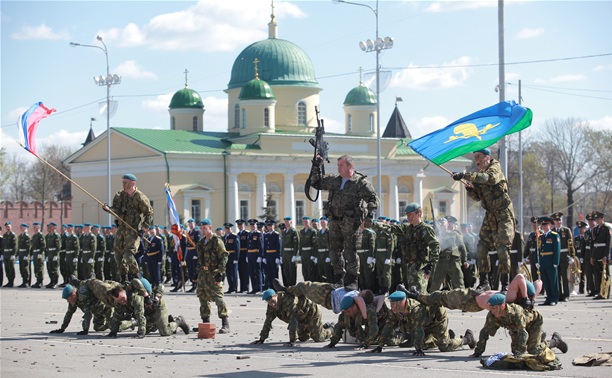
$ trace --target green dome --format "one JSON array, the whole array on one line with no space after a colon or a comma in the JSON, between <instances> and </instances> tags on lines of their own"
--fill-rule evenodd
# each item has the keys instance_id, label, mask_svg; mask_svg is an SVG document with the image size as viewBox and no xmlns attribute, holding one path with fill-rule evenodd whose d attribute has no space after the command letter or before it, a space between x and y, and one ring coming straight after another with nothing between
<instances>
[{"instance_id":1,"label":"green dome","mask_svg":"<svg viewBox=\"0 0 612 378\"><path fill-rule=\"evenodd\" d=\"M269 84L259 78L255 78L247 83L241 90L239 97L240 100L248 100L271 99L275 99L275 96Z\"/></svg>"},{"instance_id":2,"label":"green dome","mask_svg":"<svg viewBox=\"0 0 612 378\"><path fill-rule=\"evenodd\" d=\"M311 87L318 87L312 62L306 53L299 47L293 43L286 40L274 38L270 38L254 43L244 49L238 56L233 65L228 89L242 87L255 77L254 61L257 57L259 77L270 85L304 86Z\"/></svg>"},{"instance_id":3,"label":"green dome","mask_svg":"<svg viewBox=\"0 0 612 378\"><path fill-rule=\"evenodd\" d=\"M171 100L169 107L170 109L181 108L204 108L204 106L200 95L194 90L193 90L186 87L178 91L174 94Z\"/></svg>"},{"instance_id":4,"label":"green dome","mask_svg":"<svg viewBox=\"0 0 612 378\"><path fill-rule=\"evenodd\" d=\"M376 94L371 90L367 87L360 85L360 86L353 88L347 95L343 104L347 106L356 105L375 105L377 102Z\"/></svg>"}]
</instances>

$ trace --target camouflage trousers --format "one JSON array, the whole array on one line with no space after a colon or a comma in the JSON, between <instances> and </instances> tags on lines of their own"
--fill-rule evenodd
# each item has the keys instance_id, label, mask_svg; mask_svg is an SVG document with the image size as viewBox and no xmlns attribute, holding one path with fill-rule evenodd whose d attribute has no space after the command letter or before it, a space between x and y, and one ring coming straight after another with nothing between
<instances>
[{"instance_id":1,"label":"camouflage trousers","mask_svg":"<svg viewBox=\"0 0 612 378\"><path fill-rule=\"evenodd\" d=\"M441 306L450 309L458 309L467 312L478 312L483 310L477 303L474 295L472 295L470 289L455 289L448 291L435 291L429 294L420 294L417 299L421 303L427 306Z\"/></svg>"},{"instance_id":2,"label":"camouflage trousers","mask_svg":"<svg viewBox=\"0 0 612 378\"><path fill-rule=\"evenodd\" d=\"M120 276L124 276L129 273L133 275L138 275L139 271L138 264L134 256L137 252L140 241L140 237L133 231L124 227L120 227L116 233L114 243L115 257Z\"/></svg>"},{"instance_id":3,"label":"camouflage trousers","mask_svg":"<svg viewBox=\"0 0 612 378\"><path fill-rule=\"evenodd\" d=\"M106 306L101 302L98 301L91 310L93 317L93 327L94 331L100 332L109 329L113 313L113 308ZM85 325L85 319L83 319L83 330L88 329L89 324Z\"/></svg>"},{"instance_id":4,"label":"camouflage trousers","mask_svg":"<svg viewBox=\"0 0 612 378\"><path fill-rule=\"evenodd\" d=\"M509 254L514 236L514 220L512 208L507 209L501 210L495 212L487 211L479 234L479 239L477 247L477 265L480 273L487 273L491 271L491 265L489 257L489 251L497 251L499 262L498 268L500 274L510 274L510 261Z\"/></svg>"},{"instance_id":5,"label":"camouflage trousers","mask_svg":"<svg viewBox=\"0 0 612 378\"><path fill-rule=\"evenodd\" d=\"M436 264L435 269L432 273L430 292L436 291L441 289L441 286L444 282L447 276L450 277L450 284L453 289L464 289L464 279L461 267L460 258L456 256L441 255L440 258Z\"/></svg>"},{"instance_id":6,"label":"camouflage trousers","mask_svg":"<svg viewBox=\"0 0 612 378\"><path fill-rule=\"evenodd\" d=\"M440 351L445 352L451 351L460 348L463 344L461 338L457 337L451 339L448 330L448 316L444 316L441 320L434 322L423 328L424 334L424 341L425 343L429 337L433 338L433 343L438 347Z\"/></svg>"},{"instance_id":7,"label":"camouflage trousers","mask_svg":"<svg viewBox=\"0 0 612 378\"><path fill-rule=\"evenodd\" d=\"M30 279L30 252L28 251L19 251L19 268L21 276L24 282L27 283Z\"/></svg>"},{"instance_id":8,"label":"camouflage trousers","mask_svg":"<svg viewBox=\"0 0 612 378\"><path fill-rule=\"evenodd\" d=\"M145 316L147 325L146 328L146 334L154 332L158 329L160 336L170 336L176 332L177 326L175 322L169 322L168 315L169 312L166 303L161 298L160 300L159 307L154 311L151 312L145 308Z\"/></svg>"},{"instance_id":9,"label":"camouflage trousers","mask_svg":"<svg viewBox=\"0 0 612 378\"><path fill-rule=\"evenodd\" d=\"M328 283L313 282L307 281L305 282L301 282L291 287L287 287L286 292L294 296L302 296L310 300L314 303L322 306L329 310L332 310L331 293L334 289L332 285Z\"/></svg>"},{"instance_id":10,"label":"camouflage trousers","mask_svg":"<svg viewBox=\"0 0 612 378\"><path fill-rule=\"evenodd\" d=\"M322 318L320 308L316 305L314 312L309 314L299 319L297 317L293 317L289 323L288 327L290 335L290 341L294 343L296 336L299 341L307 341L310 337L316 342L321 342L327 340L331 337L331 329L324 329L322 323Z\"/></svg>"},{"instance_id":11,"label":"camouflage trousers","mask_svg":"<svg viewBox=\"0 0 612 378\"><path fill-rule=\"evenodd\" d=\"M56 248L52 250L47 250L46 255L47 272L49 276L51 283L57 283L59 279L59 263L60 265L59 259L58 252Z\"/></svg>"},{"instance_id":12,"label":"camouflage trousers","mask_svg":"<svg viewBox=\"0 0 612 378\"><path fill-rule=\"evenodd\" d=\"M112 281L103 281L96 279L91 279L81 282L81 285L86 285L96 298L100 301L105 305L109 307L115 307L115 301L111 294L113 290L118 287L123 287L120 283Z\"/></svg>"},{"instance_id":13,"label":"camouflage trousers","mask_svg":"<svg viewBox=\"0 0 612 378\"><path fill-rule=\"evenodd\" d=\"M546 349L546 344L541 341L542 328L543 324L543 318L541 314L537 311L533 311L533 320L529 323L527 325L525 329L528 333L527 344L527 348L526 352L530 354L539 354L545 347ZM519 341L520 338L517 332L509 331L512 340L511 344L511 348L512 352L519 352L524 353L525 351L518 351Z\"/></svg>"},{"instance_id":14,"label":"camouflage trousers","mask_svg":"<svg viewBox=\"0 0 612 378\"><path fill-rule=\"evenodd\" d=\"M387 292L390 288L392 275L391 272L392 268L391 263L391 259L385 259L385 252L382 253L377 253L376 257L375 268L375 274L377 278L379 290ZM387 265L386 260L390 260Z\"/></svg>"},{"instance_id":15,"label":"camouflage trousers","mask_svg":"<svg viewBox=\"0 0 612 378\"><path fill-rule=\"evenodd\" d=\"M330 239L330 257L333 270L335 275L342 275L346 272L352 274L357 277L359 276L359 262L357 255L355 243L356 241L355 234L361 223L361 218L356 218L344 217L341 219L333 219L329 221Z\"/></svg>"},{"instance_id":16,"label":"camouflage trousers","mask_svg":"<svg viewBox=\"0 0 612 378\"><path fill-rule=\"evenodd\" d=\"M36 282L38 283L42 283L43 279L45 260L44 252L42 251L38 251L40 252L33 252L32 254L33 266L32 277L36 278Z\"/></svg>"},{"instance_id":17,"label":"camouflage trousers","mask_svg":"<svg viewBox=\"0 0 612 378\"><path fill-rule=\"evenodd\" d=\"M427 283L427 279L425 278L425 274L423 270L425 264L420 263L416 262L408 262L407 260L403 260L402 267L402 276L404 285L408 289L415 287L418 292L422 293L426 293Z\"/></svg>"},{"instance_id":18,"label":"camouflage trousers","mask_svg":"<svg viewBox=\"0 0 612 378\"><path fill-rule=\"evenodd\" d=\"M228 316L228 312L224 301L223 288L222 282L216 283L214 280L214 274L202 270L198 273L196 294L200 302L200 315L203 320L210 317L211 311L209 302L214 301L217 307L219 317L224 318Z\"/></svg>"}]
</instances>

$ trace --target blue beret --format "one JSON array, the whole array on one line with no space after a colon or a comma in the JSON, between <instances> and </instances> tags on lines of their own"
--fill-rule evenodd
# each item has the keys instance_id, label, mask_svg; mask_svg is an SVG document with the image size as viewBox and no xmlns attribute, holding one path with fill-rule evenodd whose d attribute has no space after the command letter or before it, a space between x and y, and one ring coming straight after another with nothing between
<instances>
[{"instance_id":1,"label":"blue beret","mask_svg":"<svg viewBox=\"0 0 612 378\"><path fill-rule=\"evenodd\" d=\"M386 220L386 217L384 216L380 216L379 215L378 220Z\"/></svg>"},{"instance_id":2,"label":"blue beret","mask_svg":"<svg viewBox=\"0 0 612 378\"><path fill-rule=\"evenodd\" d=\"M27 228L29 228L29 225L26 223L22 223L20 226Z\"/></svg>"},{"instance_id":3,"label":"blue beret","mask_svg":"<svg viewBox=\"0 0 612 378\"><path fill-rule=\"evenodd\" d=\"M91 227L91 223L84 223L83 226L87 227Z\"/></svg>"},{"instance_id":4,"label":"blue beret","mask_svg":"<svg viewBox=\"0 0 612 378\"><path fill-rule=\"evenodd\" d=\"M137 177L133 174L129 173L125 174L124 174L122 178L125 179L133 181L137 181Z\"/></svg>"},{"instance_id":5,"label":"blue beret","mask_svg":"<svg viewBox=\"0 0 612 378\"><path fill-rule=\"evenodd\" d=\"M483 148L485 149L481 149L473 152L476 153L481 153L485 155L490 156L491 154L491 150L488 148Z\"/></svg>"},{"instance_id":6,"label":"blue beret","mask_svg":"<svg viewBox=\"0 0 612 378\"><path fill-rule=\"evenodd\" d=\"M329 221L328 217L324 216L319 219L322 220Z\"/></svg>"},{"instance_id":7,"label":"blue beret","mask_svg":"<svg viewBox=\"0 0 612 378\"><path fill-rule=\"evenodd\" d=\"M150 225L148 229L151 230L156 228L154 227L156 226L152 225L151 226Z\"/></svg>"},{"instance_id":8,"label":"blue beret","mask_svg":"<svg viewBox=\"0 0 612 378\"><path fill-rule=\"evenodd\" d=\"M303 215L302 220L309 220L312 219L308 216L304 216Z\"/></svg>"},{"instance_id":9,"label":"blue beret","mask_svg":"<svg viewBox=\"0 0 612 378\"><path fill-rule=\"evenodd\" d=\"M396 224L397 223L400 223L395 219L392 219L389 221Z\"/></svg>"},{"instance_id":10,"label":"blue beret","mask_svg":"<svg viewBox=\"0 0 612 378\"><path fill-rule=\"evenodd\" d=\"M494 306L500 305L504 303L506 298L504 294L500 293L495 293L489 298L488 303L489 305Z\"/></svg>"},{"instance_id":11,"label":"blue beret","mask_svg":"<svg viewBox=\"0 0 612 378\"><path fill-rule=\"evenodd\" d=\"M164 225L163 230L167 230L168 228L169 227L165 226Z\"/></svg>"},{"instance_id":12,"label":"blue beret","mask_svg":"<svg viewBox=\"0 0 612 378\"><path fill-rule=\"evenodd\" d=\"M70 223L65 226L67 227L74 227L74 224Z\"/></svg>"},{"instance_id":13,"label":"blue beret","mask_svg":"<svg viewBox=\"0 0 612 378\"><path fill-rule=\"evenodd\" d=\"M57 226L57 223L55 222L51 222L46 225L48 226Z\"/></svg>"},{"instance_id":14,"label":"blue beret","mask_svg":"<svg viewBox=\"0 0 612 378\"><path fill-rule=\"evenodd\" d=\"M344 311L350 308L354 303L354 298L351 296L345 296L342 300L340 304L340 307L341 311Z\"/></svg>"},{"instance_id":15,"label":"blue beret","mask_svg":"<svg viewBox=\"0 0 612 378\"><path fill-rule=\"evenodd\" d=\"M409 220L406 218L402 220L402 223L409 223Z\"/></svg>"},{"instance_id":16,"label":"blue beret","mask_svg":"<svg viewBox=\"0 0 612 378\"><path fill-rule=\"evenodd\" d=\"M66 227L69 225L66 224L62 224L62 227Z\"/></svg>"},{"instance_id":17,"label":"blue beret","mask_svg":"<svg viewBox=\"0 0 612 378\"><path fill-rule=\"evenodd\" d=\"M406 293L405 293L402 291L396 291L389 295L388 299L392 302L397 302L406 299Z\"/></svg>"},{"instance_id":18,"label":"blue beret","mask_svg":"<svg viewBox=\"0 0 612 378\"><path fill-rule=\"evenodd\" d=\"M218 227L214 230L219 231L221 231L225 229L222 227Z\"/></svg>"},{"instance_id":19,"label":"blue beret","mask_svg":"<svg viewBox=\"0 0 612 378\"><path fill-rule=\"evenodd\" d=\"M146 278L142 277L141 276L140 280L144 287L147 292L151 293L152 291L152 287L150 283Z\"/></svg>"},{"instance_id":20,"label":"blue beret","mask_svg":"<svg viewBox=\"0 0 612 378\"><path fill-rule=\"evenodd\" d=\"M288 216L284 217L284 220L287 221L291 221L292 219L292 217L291 216Z\"/></svg>"},{"instance_id":21,"label":"blue beret","mask_svg":"<svg viewBox=\"0 0 612 378\"><path fill-rule=\"evenodd\" d=\"M71 284L67 284L62 291L62 298L65 299L69 298L71 296L74 289L74 288Z\"/></svg>"},{"instance_id":22,"label":"blue beret","mask_svg":"<svg viewBox=\"0 0 612 378\"><path fill-rule=\"evenodd\" d=\"M76 224L75 227L78 228L83 228L83 224Z\"/></svg>"},{"instance_id":23,"label":"blue beret","mask_svg":"<svg viewBox=\"0 0 612 378\"><path fill-rule=\"evenodd\" d=\"M404 210L405 213L410 213L415 211L421 208L419 204L415 202L416 203L411 203L406 206Z\"/></svg>"},{"instance_id":24,"label":"blue beret","mask_svg":"<svg viewBox=\"0 0 612 378\"><path fill-rule=\"evenodd\" d=\"M9 221L5 223L5 226L12 225L12 222Z\"/></svg>"},{"instance_id":25,"label":"blue beret","mask_svg":"<svg viewBox=\"0 0 612 378\"><path fill-rule=\"evenodd\" d=\"M40 226L40 222L33 222L33 225L36 226Z\"/></svg>"},{"instance_id":26,"label":"blue beret","mask_svg":"<svg viewBox=\"0 0 612 378\"><path fill-rule=\"evenodd\" d=\"M192 218L188 219L187 223L188 222L189 223L190 222L194 222L194 220L195 219Z\"/></svg>"},{"instance_id":27,"label":"blue beret","mask_svg":"<svg viewBox=\"0 0 612 378\"><path fill-rule=\"evenodd\" d=\"M277 293L272 289L268 289L264 291L262 295L262 300L267 301L271 299Z\"/></svg>"},{"instance_id":28,"label":"blue beret","mask_svg":"<svg viewBox=\"0 0 612 378\"><path fill-rule=\"evenodd\" d=\"M534 286L532 282L528 281L526 281L527 291L528 297L531 297L535 295L536 293L535 287Z\"/></svg>"},{"instance_id":29,"label":"blue beret","mask_svg":"<svg viewBox=\"0 0 612 378\"><path fill-rule=\"evenodd\" d=\"M96 228L100 228L100 225L98 224L93 224L93 226L91 227Z\"/></svg>"},{"instance_id":30,"label":"blue beret","mask_svg":"<svg viewBox=\"0 0 612 378\"><path fill-rule=\"evenodd\" d=\"M319 221L319 219L315 218L314 217L311 221L313 222L311 223L318 223Z\"/></svg>"},{"instance_id":31,"label":"blue beret","mask_svg":"<svg viewBox=\"0 0 612 378\"><path fill-rule=\"evenodd\" d=\"M199 225L211 225L212 223L210 219L206 218L204 219L202 219L199 223Z\"/></svg>"}]
</instances>

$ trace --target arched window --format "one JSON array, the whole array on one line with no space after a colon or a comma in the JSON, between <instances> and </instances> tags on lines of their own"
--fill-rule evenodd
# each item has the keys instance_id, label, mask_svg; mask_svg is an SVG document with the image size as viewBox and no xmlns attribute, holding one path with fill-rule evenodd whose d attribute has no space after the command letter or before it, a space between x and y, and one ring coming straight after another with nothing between
<instances>
[{"instance_id":1,"label":"arched window","mask_svg":"<svg viewBox=\"0 0 612 378\"><path fill-rule=\"evenodd\" d=\"M369 131L372 132L374 131L374 115L372 112L369 117Z\"/></svg>"},{"instance_id":2,"label":"arched window","mask_svg":"<svg viewBox=\"0 0 612 378\"><path fill-rule=\"evenodd\" d=\"M265 108L264 111L264 126L266 127L270 127L270 113L269 108Z\"/></svg>"},{"instance_id":3,"label":"arched window","mask_svg":"<svg viewBox=\"0 0 612 378\"><path fill-rule=\"evenodd\" d=\"M197 116L194 116L193 119L193 131L198 131L198 121Z\"/></svg>"},{"instance_id":4,"label":"arched window","mask_svg":"<svg viewBox=\"0 0 612 378\"><path fill-rule=\"evenodd\" d=\"M241 124L241 128L246 128L246 109L242 109L241 116L242 114Z\"/></svg>"},{"instance_id":5,"label":"arched window","mask_svg":"<svg viewBox=\"0 0 612 378\"><path fill-rule=\"evenodd\" d=\"M347 131L348 133L352 132L352 115L350 114L348 114L347 119Z\"/></svg>"},{"instance_id":6,"label":"arched window","mask_svg":"<svg viewBox=\"0 0 612 378\"><path fill-rule=\"evenodd\" d=\"M306 103L302 101L301 100L298 104L297 110L298 114L298 126L306 126L307 122L307 114Z\"/></svg>"},{"instance_id":7,"label":"arched window","mask_svg":"<svg viewBox=\"0 0 612 378\"><path fill-rule=\"evenodd\" d=\"M236 104L234 108L234 128L239 128L240 126L240 108L238 104Z\"/></svg>"},{"instance_id":8,"label":"arched window","mask_svg":"<svg viewBox=\"0 0 612 378\"><path fill-rule=\"evenodd\" d=\"M173 115L171 118L171 130L175 130L176 126L175 128L175 118Z\"/></svg>"}]
</instances>

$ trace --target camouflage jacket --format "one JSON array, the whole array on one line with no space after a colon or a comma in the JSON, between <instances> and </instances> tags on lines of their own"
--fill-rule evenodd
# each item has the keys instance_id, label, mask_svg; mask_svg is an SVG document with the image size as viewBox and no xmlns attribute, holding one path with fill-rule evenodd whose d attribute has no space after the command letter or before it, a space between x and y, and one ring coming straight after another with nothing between
<instances>
[{"instance_id":1,"label":"camouflage jacket","mask_svg":"<svg viewBox=\"0 0 612 378\"><path fill-rule=\"evenodd\" d=\"M334 327L330 343L334 345L338 343L341 339L346 328L350 335L366 345L371 345L375 343L384 324L380 324L379 318L374 304L368 304L366 308L367 319L364 319L360 311L353 317L348 316L345 312L339 313L338 320ZM381 315L387 315L387 311L381 310ZM386 305L382 307L386 309Z\"/></svg>"},{"instance_id":2,"label":"camouflage jacket","mask_svg":"<svg viewBox=\"0 0 612 378\"><path fill-rule=\"evenodd\" d=\"M207 274L225 273L229 254L226 250L222 239L214 233L209 239L203 237L198 241L197 248L197 267L198 271L209 273Z\"/></svg>"},{"instance_id":3,"label":"camouflage jacket","mask_svg":"<svg viewBox=\"0 0 612 378\"><path fill-rule=\"evenodd\" d=\"M46 252L52 253L58 253L61 248L61 237L58 233L54 232L55 233L48 233L45 237Z\"/></svg>"},{"instance_id":4,"label":"camouflage jacket","mask_svg":"<svg viewBox=\"0 0 612 378\"><path fill-rule=\"evenodd\" d=\"M300 323L305 324L313 317L321 317L320 311L317 305L304 297L296 297L288 293L280 292L277 295L277 309L267 305L266 318L263 327L260 333L260 340L264 340L268 338L270 330L272 329L272 322L277 318L288 324L289 336L291 342L296 341L298 334L298 327Z\"/></svg>"},{"instance_id":5,"label":"camouflage jacket","mask_svg":"<svg viewBox=\"0 0 612 378\"><path fill-rule=\"evenodd\" d=\"M500 163L496 159L492 159L486 170L481 172L469 172L465 174L464 179L472 184L473 188L466 187L468 197L476 201L480 201L482 206L485 210L493 212L501 210L509 209L513 215L512 203L508 193L508 187L506 179L502 171Z\"/></svg>"},{"instance_id":6,"label":"camouflage jacket","mask_svg":"<svg viewBox=\"0 0 612 378\"><path fill-rule=\"evenodd\" d=\"M105 306L93 294L86 285L82 285L77 290L77 300L75 304L69 304L61 328L63 331L67 328L71 320L74 313L76 312L77 308L82 310L84 314L82 320L82 327L83 331L88 331L94 314L98 314L104 311Z\"/></svg>"},{"instance_id":7,"label":"camouflage jacket","mask_svg":"<svg viewBox=\"0 0 612 378\"><path fill-rule=\"evenodd\" d=\"M113 315L111 319L111 326L110 328L112 332L118 332L119 330L121 321L134 318L136 320L138 328L137 334L144 335L146 330L146 322L144 306L144 297L142 294L144 288L141 282L137 279L133 279L125 288L127 296L127 303L124 305L115 303Z\"/></svg>"},{"instance_id":8,"label":"camouflage jacket","mask_svg":"<svg viewBox=\"0 0 612 378\"><path fill-rule=\"evenodd\" d=\"M130 196L123 190L116 193L113 200L111 210L131 226L138 231L142 228L148 228L152 222L153 212L148 198L140 191L136 189L134 194ZM122 221L118 223L118 228L126 227Z\"/></svg>"},{"instance_id":9,"label":"camouflage jacket","mask_svg":"<svg viewBox=\"0 0 612 378\"><path fill-rule=\"evenodd\" d=\"M508 313L497 319L490 311L487 316L484 327L481 329L478 342L474 352L479 355L485 352L487 340L490 336L494 336L500 327L507 329L513 336L512 338L513 352L525 353L527 349L527 343L529 336L527 329L531 322L537 320L542 317L537 310L527 310L519 305L506 303L507 312Z\"/></svg>"},{"instance_id":10,"label":"camouflage jacket","mask_svg":"<svg viewBox=\"0 0 612 378\"><path fill-rule=\"evenodd\" d=\"M44 236L42 232L38 232L31 236L31 253L36 255L41 254L45 251L46 245L46 241Z\"/></svg>"},{"instance_id":11,"label":"camouflage jacket","mask_svg":"<svg viewBox=\"0 0 612 378\"><path fill-rule=\"evenodd\" d=\"M402 255L402 263L405 264L415 262L422 264L432 263L432 266L438 260L440 251L440 244L432 227L423 222L415 226L407 223L399 225L394 225L390 226L392 231L397 235L403 236Z\"/></svg>"},{"instance_id":12,"label":"camouflage jacket","mask_svg":"<svg viewBox=\"0 0 612 378\"><path fill-rule=\"evenodd\" d=\"M378 207L379 200L375 191L371 183L361 173L355 172L351 178L346 183L341 191L342 177L336 174L321 176L318 172L314 172L312 184L313 188L321 190L328 190L328 201L324 209L325 215L334 219L341 219L345 217L363 219L368 214L374 213ZM315 165L312 169L316 170L319 168Z\"/></svg>"}]
</instances>

